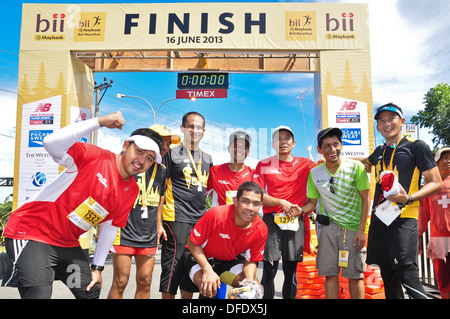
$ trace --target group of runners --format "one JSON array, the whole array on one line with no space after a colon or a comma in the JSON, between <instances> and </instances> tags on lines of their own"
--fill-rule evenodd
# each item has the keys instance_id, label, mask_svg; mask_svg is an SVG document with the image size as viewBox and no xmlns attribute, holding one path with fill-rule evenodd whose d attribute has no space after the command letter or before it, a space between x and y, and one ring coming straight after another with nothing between
<instances>
[{"instance_id":1,"label":"group of runners","mask_svg":"<svg viewBox=\"0 0 450 319\"><path fill-rule=\"evenodd\" d=\"M419 279L417 260L419 231L418 224L420 200L444 191L450 196L447 181L435 162L444 159L443 171L449 174L449 148L443 150L436 161L426 143L401 136L401 127L405 122L401 108L393 104L386 104L376 110L377 129L385 139L385 144L376 148L369 158L351 159L341 157L343 132L338 128L326 128L317 135L317 150L324 157L318 164L307 158L292 156L295 140L293 131L287 126L277 126L272 135L272 146L276 154L259 162L254 170L245 164L252 143L250 135L243 131L236 131L229 136L230 162L214 166L211 155L199 148L205 129L205 118L197 112L185 113L180 127L183 137L173 134L164 124L135 130L124 143L120 154L114 154L97 146L79 142L80 138L101 127L121 129L125 122L120 111L65 127L44 139L44 147L65 170L57 179L12 213L6 225L6 250L11 262L11 272L3 279L3 285L16 286L22 298L50 298L54 279L62 280L77 298L99 298L102 282L101 274L108 254L112 252L114 275L108 298L122 298L129 279L133 256L136 264L136 298L149 299L155 259L161 246L161 275L159 285L162 299L172 299L180 291L181 298L188 299L197 291L202 298L214 298L222 283L235 287L246 286L262 292L260 298L274 299L274 281L281 259L284 278L282 293L283 299L294 299L297 292L297 264L303 260L303 251L311 253L310 212L316 210L319 229L317 256L318 276L325 276L325 290L327 298L338 298L340 273L348 279L352 298L364 298L364 272L366 263L380 265L387 298L404 298L404 288L411 298L427 298ZM97 243L91 266L79 243L79 237L93 226L97 227ZM448 240L439 239L432 242L445 250L438 255L445 260L439 266L443 297L448 292L449 264L445 259L449 250ZM384 197L380 174L391 170L398 178L400 186L396 194ZM371 166L375 167L376 184L367 246L365 232L371 204L368 174ZM381 209L399 214L389 225L376 216ZM450 233L450 218L448 208L439 219L448 223L438 229L439 235ZM263 274L260 280L255 276L259 262L263 262ZM206 196L212 196L212 207L207 211ZM427 182L422 188L420 182L422 174ZM421 230L426 227L427 219L423 218ZM263 219L258 215L262 208Z\"/></svg>"}]
</instances>

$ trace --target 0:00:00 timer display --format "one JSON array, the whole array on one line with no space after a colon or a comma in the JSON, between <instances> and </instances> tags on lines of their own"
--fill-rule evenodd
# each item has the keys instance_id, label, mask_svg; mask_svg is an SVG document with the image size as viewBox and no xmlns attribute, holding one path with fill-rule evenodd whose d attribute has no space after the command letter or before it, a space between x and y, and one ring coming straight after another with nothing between
<instances>
[{"instance_id":1,"label":"0:00:00 timer display","mask_svg":"<svg viewBox=\"0 0 450 319\"><path fill-rule=\"evenodd\" d=\"M207 88L228 89L228 73L178 73L178 89L194 89Z\"/></svg>"}]
</instances>

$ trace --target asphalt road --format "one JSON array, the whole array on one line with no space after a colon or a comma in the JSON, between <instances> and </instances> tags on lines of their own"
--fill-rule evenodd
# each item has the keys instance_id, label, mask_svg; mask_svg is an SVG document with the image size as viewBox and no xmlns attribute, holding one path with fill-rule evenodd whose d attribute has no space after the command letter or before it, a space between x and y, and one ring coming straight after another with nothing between
<instances>
[{"instance_id":1,"label":"asphalt road","mask_svg":"<svg viewBox=\"0 0 450 319\"><path fill-rule=\"evenodd\" d=\"M112 259L108 258L105 265L105 268L102 275L103 281L103 287L100 295L100 299L106 299L111 286L113 275ZM151 287L151 292L150 299L161 299L161 294L159 291L159 280L161 271L160 258L159 255L156 260L152 278L153 280ZM74 298L69 289L60 281L54 281L53 288L52 299L74 299ZM133 259L129 282L124 293L124 299L133 299L135 292L135 265ZM0 299L21 299L16 288L6 287L0 287ZM283 279L282 271L280 268L275 279L275 289L276 287L275 299L281 299L281 290ZM258 280L261 280L262 274L262 265L260 264L257 273ZM198 298L198 294L194 294L194 298ZM176 297L180 299L179 292Z\"/></svg>"}]
</instances>

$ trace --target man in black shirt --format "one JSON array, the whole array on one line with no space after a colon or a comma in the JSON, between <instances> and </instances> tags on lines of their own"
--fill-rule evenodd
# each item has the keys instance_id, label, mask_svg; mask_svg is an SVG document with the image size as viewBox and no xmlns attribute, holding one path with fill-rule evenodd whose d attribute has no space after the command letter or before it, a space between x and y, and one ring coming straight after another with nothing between
<instances>
[{"instance_id":1,"label":"man in black shirt","mask_svg":"<svg viewBox=\"0 0 450 319\"><path fill-rule=\"evenodd\" d=\"M402 136L402 127L406 121L401 108L394 104L390 103L380 107L376 110L375 119L377 123L377 129L385 139L385 143L377 147L369 157L363 160L363 163L375 166L376 188L373 203L371 222L368 235L367 264L374 264L379 265L385 288L386 299L404 299L402 285L406 289L410 298L425 299L427 295L420 282L417 263L418 247L418 211L420 200L441 189L442 182L432 154L430 148L425 142ZM400 185L398 193L384 198L379 177L383 171L390 171L395 174ZM390 215L399 214L391 223L381 218L386 210ZM428 183L420 189L420 182L422 174Z\"/></svg>"},{"instance_id":2,"label":"man in black shirt","mask_svg":"<svg viewBox=\"0 0 450 319\"><path fill-rule=\"evenodd\" d=\"M184 135L182 143L171 148L162 161L167 168L167 187L165 195L165 203L163 211L163 222L165 231L168 239L162 242L160 291L164 299L173 299L179 284L174 281L175 269L179 259L183 253L190 232L194 225L206 211L206 191L210 168L213 166L211 155L201 150L199 145L204 133L205 121L202 115L196 112L188 112L183 117L182 124L180 128Z\"/></svg>"}]
</instances>

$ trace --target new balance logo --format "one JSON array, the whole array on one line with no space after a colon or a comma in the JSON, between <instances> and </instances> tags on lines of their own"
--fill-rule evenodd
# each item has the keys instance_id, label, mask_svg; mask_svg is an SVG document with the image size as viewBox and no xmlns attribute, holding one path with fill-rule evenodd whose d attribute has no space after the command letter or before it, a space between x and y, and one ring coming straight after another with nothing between
<instances>
[{"instance_id":1,"label":"new balance logo","mask_svg":"<svg viewBox=\"0 0 450 319\"><path fill-rule=\"evenodd\" d=\"M51 103L39 103L36 109L35 108L35 112L46 112L50 111L50 109L52 105Z\"/></svg>"}]
</instances>

